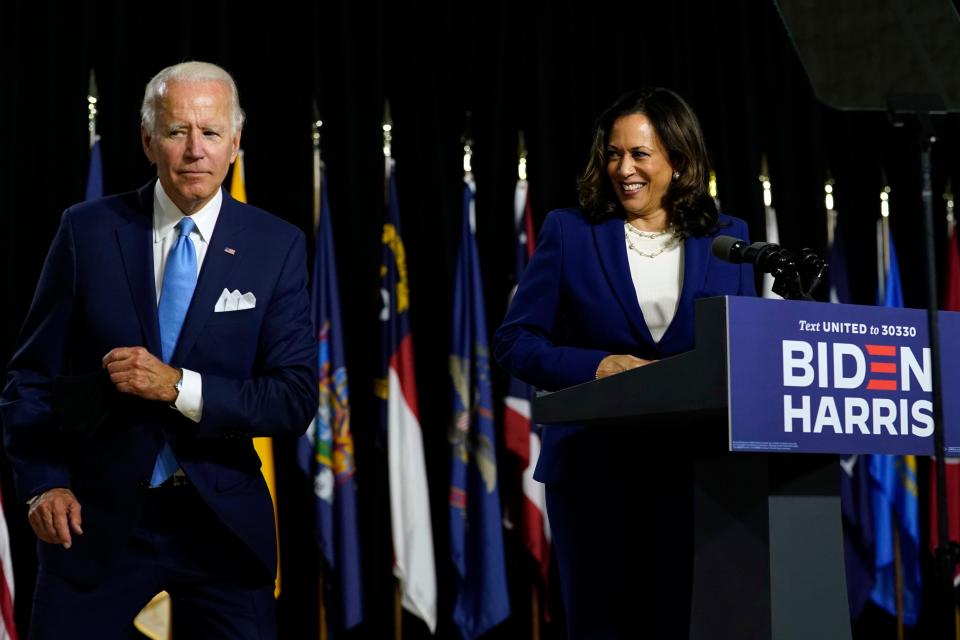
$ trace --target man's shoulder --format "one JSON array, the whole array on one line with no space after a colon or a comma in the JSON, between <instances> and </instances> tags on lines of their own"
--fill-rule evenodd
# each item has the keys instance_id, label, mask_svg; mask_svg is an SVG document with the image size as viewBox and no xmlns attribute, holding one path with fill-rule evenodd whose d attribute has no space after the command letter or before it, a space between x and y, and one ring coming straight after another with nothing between
<instances>
[{"instance_id":1,"label":"man's shoulder","mask_svg":"<svg viewBox=\"0 0 960 640\"><path fill-rule=\"evenodd\" d=\"M143 190L140 189L80 202L73 205L66 210L65 214L74 222L105 223L112 219L116 222L128 221L134 217L138 218L152 213L152 209L143 200Z\"/></svg>"},{"instance_id":2,"label":"man's shoulder","mask_svg":"<svg viewBox=\"0 0 960 640\"><path fill-rule=\"evenodd\" d=\"M245 232L251 232L278 239L290 239L294 237L303 235L302 230L295 225L265 210L250 204L243 203L225 195L221 214L235 217L237 222L243 226Z\"/></svg>"}]
</instances>

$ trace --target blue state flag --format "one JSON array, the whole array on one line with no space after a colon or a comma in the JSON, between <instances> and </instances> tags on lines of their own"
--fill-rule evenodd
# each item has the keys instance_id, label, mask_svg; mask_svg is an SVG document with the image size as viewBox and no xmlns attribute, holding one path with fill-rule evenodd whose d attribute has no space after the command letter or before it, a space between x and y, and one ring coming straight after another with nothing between
<instances>
[{"instance_id":1,"label":"blue state flag","mask_svg":"<svg viewBox=\"0 0 960 640\"><path fill-rule=\"evenodd\" d=\"M96 136L90 152L90 162L87 179L85 193L85 200L91 200L99 198L104 195L100 137Z\"/></svg>"},{"instance_id":2,"label":"blue state flag","mask_svg":"<svg viewBox=\"0 0 960 640\"><path fill-rule=\"evenodd\" d=\"M903 620L905 625L914 626L918 620L921 602L920 533L918 506L917 468L915 456L870 455L869 467L872 484L872 505L874 520L875 550L875 583L870 597L876 604L892 615L897 615L896 570L896 549L898 542L902 568L903 596ZM889 267L886 272L882 294L878 291L878 303L887 307L903 307L903 295L893 238L888 236L889 254Z\"/></svg>"},{"instance_id":3,"label":"blue state flag","mask_svg":"<svg viewBox=\"0 0 960 640\"><path fill-rule=\"evenodd\" d=\"M318 338L319 403L316 416L305 435L298 441L298 463L302 470L314 481L315 535L332 580L327 580L328 610L333 612L334 628L348 629L363 621L361 570L357 521L354 450L351 430L347 373L343 350L342 330L330 211L325 174L321 191L321 208L317 234L312 286L312 318Z\"/></svg>"},{"instance_id":4,"label":"blue state flag","mask_svg":"<svg viewBox=\"0 0 960 640\"><path fill-rule=\"evenodd\" d=\"M465 640L473 640L507 618L510 612L505 566L495 447L495 439L488 345L480 268L473 228L474 214L474 185L468 176L464 183L461 244L456 268L450 372L453 390L453 422L450 432L452 455L450 494L450 532L451 558L457 574L457 592L453 618Z\"/></svg>"},{"instance_id":5,"label":"blue state flag","mask_svg":"<svg viewBox=\"0 0 960 640\"><path fill-rule=\"evenodd\" d=\"M840 488L844 542L844 556L849 607L852 619L859 618L870 598L874 585L874 572L875 544L872 502L872 484L869 472L869 456L854 454L840 458L841 477ZM829 253L829 268L827 274L831 303L851 303L848 280L846 252L840 228L838 223L833 230L833 240Z\"/></svg>"},{"instance_id":6,"label":"blue state flag","mask_svg":"<svg viewBox=\"0 0 960 640\"><path fill-rule=\"evenodd\" d=\"M850 293L845 244L838 224L834 229L833 242L830 248L827 277L829 285L830 302L848 304L853 301Z\"/></svg>"}]
</instances>

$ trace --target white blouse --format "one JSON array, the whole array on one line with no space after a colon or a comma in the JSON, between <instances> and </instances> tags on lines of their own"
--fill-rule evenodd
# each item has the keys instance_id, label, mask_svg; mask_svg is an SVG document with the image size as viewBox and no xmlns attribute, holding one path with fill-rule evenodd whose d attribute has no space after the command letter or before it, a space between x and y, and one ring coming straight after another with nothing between
<instances>
[{"instance_id":1,"label":"white blouse","mask_svg":"<svg viewBox=\"0 0 960 640\"><path fill-rule=\"evenodd\" d=\"M669 326L676 312L683 280L683 242L670 234L651 239L632 232L630 223L625 223L624 229L628 260L632 279L638 302L649 330L655 342L659 342Z\"/></svg>"}]
</instances>

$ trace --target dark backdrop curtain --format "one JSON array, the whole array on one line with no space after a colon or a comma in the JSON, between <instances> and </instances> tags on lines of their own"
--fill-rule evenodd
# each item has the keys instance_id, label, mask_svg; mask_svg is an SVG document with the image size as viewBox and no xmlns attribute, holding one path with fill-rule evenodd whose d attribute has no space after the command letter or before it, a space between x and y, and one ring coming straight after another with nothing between
<instances>
[{"instance_id":1,"label":"dark backdrop curtain","mask_svg":"<svg viewBox=\"0 0 960 640\"><path fill-rule=\"evenodd\" d=\"M90 68L96 70L106 192L138 188L152 176L138 140L139 104L146 81L161 67L191 58L219 62L236 76L248 119L243 135L249 201L311 231L311 101L316 98L324 123L322 136L334 221L357 458L367 620L351 637L392 637L391 555L384 455L372 443L377 416L371 390L379 359L377 280L383 210L381 124L385 98L391 101L404 238L408 255L415 350L433 514L440 599L439 638L458 637L451 622L452 580L447 543L448 426L450 406L447 378L453 271L457 248L461 186L461 137L467 110L472 112L479 240L490 327L502 319L512 258L512 205L518 130L526 132L533 210L538 223L551 208L576 205L575 177L586 161L591 122L618 94L641 85L667 85L686 97L702 119L725 211L748 220L753 238L763 238L760 157L767 154L783 245L825 249L824 179L834 177L855 302L872 305L876 289L874 235L883 171L892 187L891 210L908 306L923 306L918 160L908 135L887 125L885 114L840 113L818 104L777 13L770 1L732 0L612 3L559 0L463 2L274 2L254 4L178 0L161 5L118 1L46 3L6 0L0 7L0 117L5 133L0 162L0 362L7 362L62 209L82 198L88 161L85 99ZM279 604L283 637L312 637L316 629L315 553L306 516L311 513L309 487L293 464L292 443L278 443L284 593ZM2 477L15 558L18 621L27 624L35 563L24 507L13 500L9 470ZM941 194L948 176L960 184L960 118L939 119L940 137L934 155L938 265L945 246ZM514 535L507 531L514 616L490 637L528 637L529 595L525 586L527 562ZM404 637L426 637L423 626L407 616ZM637 499L638 522L643 526L643 500Z\"/></svg>"}]
</instances>

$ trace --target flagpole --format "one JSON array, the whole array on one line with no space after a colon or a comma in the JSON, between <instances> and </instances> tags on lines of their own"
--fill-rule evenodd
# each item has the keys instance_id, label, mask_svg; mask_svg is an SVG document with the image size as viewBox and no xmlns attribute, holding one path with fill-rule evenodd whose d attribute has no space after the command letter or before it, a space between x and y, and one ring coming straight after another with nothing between
<instances>
[{"instance_id":1,"label":"flagpole","mask_svg":"<svg viewBox=\"0 0 960 640\"><path fill-rule=\"evenodd\" d=\"M893 513L889 524L892 528L894 551L895 600L897 627L897 640L904 640L904 583L901 545L897 515ZM883 287L885 300L887 295L886 286L887 276L891 267L889 215L889 195L891 191L889 186L885 185L880 195L881 205L881 238Z\"/></svg>"},{"instance_id":2,"label":"flagpole","mask_svg":"<svg viewBox=\"0 0 960 640\"><path fill-rule=\"evenodd\" d=\"M540 640L541 631L540 626L541 613L540 608L539 567L531 568L530 574L531 598L530 610L531 612L531 640ZM518 176L518 180L525 183L527 182L528 154L525 142L524 134L521 130L518 135L518 165L517 170Z\"/></svg>"},{"instance_id":3,"label":"flagpole","mask_svg":"<svg viewBox=\"0 0 960 640\"><path fill-rule=\"evenodd\" d=\"M384 165L384 201L387 205L389 198L389 180L392 169L392 136L393 124L390 109L389 100L385 100L383 121L382 126ZM402 597L400 580L396 579L394 583L393 598L394 640L402 640L403 635L402 622Z\"/></svg>"},{"instance_id":4,"label":"flagpole","mask_svg":"<svg viewBox=\"0 0 960 640\"><path fill-rule=\"evenodd\" d=\"M881 200L881 220L883 236L882 237L883 272L885 276L890 271L890 240L889 217L889 195L892 189L888 186L884 186L880 196Z\"/></svg>"},{"instance_id":5,"label":"flagpole","mask_svg":"<svg viewBox=\"0 0 960 640\"><path fill-rule=\"evenodd\" d=\"M899 528L896 514L892 512L890 525L892 526L894 545L895 598L896 602L897 640L904 640L904 608L903 597L904 593L903 582L903 572Z\"/></svg>"},{"instance_id":6,"label":"flagpole","mask_svg":"<svg viewBox=\"0 0 960 640\"><path fill-rule=\"evenodd\" d=\"M313 223L313 237L317 239L320 220L322 178L323 166L320 144L320 129L323 123L319 115L319 111L315 99L312 104L313 118L311 129L312 152L313 166L313 207L312 211ZM325 594L325 579L326 565L321 554L318 558L318 631L320 640L328 640L329 635L328 630Z\"/></svg>"}]
</instances>

